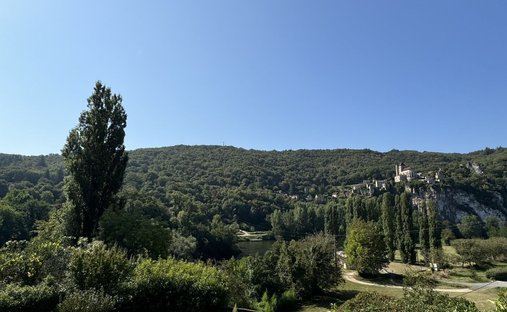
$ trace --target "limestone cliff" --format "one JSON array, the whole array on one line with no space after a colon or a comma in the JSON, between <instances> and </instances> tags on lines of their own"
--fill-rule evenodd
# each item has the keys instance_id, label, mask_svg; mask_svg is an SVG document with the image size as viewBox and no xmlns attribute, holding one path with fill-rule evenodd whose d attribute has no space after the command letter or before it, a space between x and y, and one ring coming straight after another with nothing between
<instances>
[{"instance_id":1,"label":"limestone cliff","mask_svg":"<svg viewBox=\"0 0 507 312\"><path fill-rule=\"evenodd\" d=\"M489 216L494 216L501 220L507 220L507 209L505 201L502 195L497 192L489 192L487 200L479 200L476 194L459 189L430 187L415 190L411 189L413 206L419 206L423 200L433 200L436 204L438 210L443 219L449 220L454 223L458 223L465 215L470 214L477 215L483 220Z\"/></svg>"}]
</instances>

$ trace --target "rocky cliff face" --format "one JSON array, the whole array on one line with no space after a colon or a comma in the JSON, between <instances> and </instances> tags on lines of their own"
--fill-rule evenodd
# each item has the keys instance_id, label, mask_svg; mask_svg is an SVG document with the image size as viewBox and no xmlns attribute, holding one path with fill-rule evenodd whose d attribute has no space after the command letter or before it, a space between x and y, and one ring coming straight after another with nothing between
<instances>
[{"instance_id":1,"label":"rocky cliff face","mask_svg":"<svg viewBox=\"0 0 507 312\"><path fill-rule=\"evenodd\" d=\"M414 206L419 206L423 200L433 200L436 204L438 210L443 219L446 219L454 223L459 223L462 218L469 214L477 215L484 221L487 216L494 216L501 220L507 220L507 208L505 205L504 199L500 193L494 192L489 193L491 197L488 205L478 200L474 194L462 190L452 189L438 189L431 187L430 188L421 190L412 190L412 201Z\"/></svg>"}]
</instances>

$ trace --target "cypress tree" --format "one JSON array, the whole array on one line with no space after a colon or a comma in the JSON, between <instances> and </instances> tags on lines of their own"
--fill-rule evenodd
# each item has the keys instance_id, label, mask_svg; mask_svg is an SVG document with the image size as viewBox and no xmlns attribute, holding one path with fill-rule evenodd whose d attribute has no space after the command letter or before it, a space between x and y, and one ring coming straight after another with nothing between
<instances>
[{"instance_id":1,"label":"cypress tree","mask_svg":"<svg viewBox=\"0 0 507 312\"><path fill-rule=\"evenodd\" d=\"M419 216L418 220L419 230L419 241L420 249L423 255L424 259L426 263L430 260L430 246L429 233L428 216L426 202L425 204L424 200L419 208Z\"/></svg>"},{"instance_id":2,"label":"cypress tree","mask_svg":"<svg viewBox=\"0 0 507 312\"><path fill-rule=\"evenodd\" d=\"M334 236L338 234L339 227L338 220L338 210L335 204L333 203L332 203L325 207L325 224L324 231L325 233L330 235L334 235Z\"/></svg>"},{"instance_id":3,"label":"cypress tree","mask_svg":"<svg viewBox=\"0 0 507 312\"><path fill-rule=\"evenodd\" d=\"M434 249L438 249L442 248L441 235L441 224L435 204L433 201L429 201L427 205L428 213L429 240L430 244L430 248Z\"/></svg>"},{"instance_id":4,"label":"cypress tree","mask_svg":"<svg viewBox=\"0 0 507 312\"><path fill-rule=\"evenodd\" d=\"M402 261L405 263L415 263L416 254L415 245L413 237L413 232L412 207L409 200L409 194L405 192L400 196L401 217L402 225L402 250L399 251L402 253Z\"/></svg>"},{"instance_id":5,"label":"cypress tree","mask_svg":"<svg viewBox=\"0 0 507 312\"><path fill-rule=\"evenodd\" d=\"M404 253L403 242L403 226L401 210L400 196L396 193L395 198L394 210L396 225L395 223L396 244L398 251L399 249L400 256L403 262L406 257Z\"/></svg>"},{"instance_id":6,"label":"cypress tree","mask_svg":"<svg viewBox=\"0 0 507 312\"><path fill-rule=\"evenodd\" d=\"M394 204L392 195L388 193L384 193L382 197L381 216L382 223L383 227L384 238L388 252L389 261L393 261L395 253L396 247L396 236L395 215Z\"/></svg>"}]
</instances>

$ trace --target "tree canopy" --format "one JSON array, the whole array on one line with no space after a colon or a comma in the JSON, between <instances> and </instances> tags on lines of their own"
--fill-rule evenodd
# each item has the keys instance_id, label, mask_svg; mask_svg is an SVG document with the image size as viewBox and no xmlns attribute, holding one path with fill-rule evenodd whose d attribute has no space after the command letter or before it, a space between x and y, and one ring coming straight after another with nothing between
<instances>
[{"instance_id":1,"label":"tree canopy","mask_svg":"<svg viewBox=\"0 0 507 312\"><path fill-rule=\"evenodd\" d=\"M77 126L70 132L65 145L62 151L68 176L66 183L66 193L73 215L72 221L75 221L73 235L91 238L96 234L99 220L105 210L113 204L116 195L121 188L128 159L128 155L123 144L125 133L127 115L122 105L122 99L120 95L112 94L111 89L97 82L92 95L88 99L88 110L82 112Z\"/></svg>"}]
</instances>

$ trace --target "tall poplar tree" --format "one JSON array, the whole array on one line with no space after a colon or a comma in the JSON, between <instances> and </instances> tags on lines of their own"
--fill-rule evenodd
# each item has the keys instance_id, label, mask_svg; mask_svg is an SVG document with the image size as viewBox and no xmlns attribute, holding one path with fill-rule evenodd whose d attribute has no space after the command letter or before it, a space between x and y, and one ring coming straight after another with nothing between
<instances>
[{"instance_id":1,"label":"tall poplar tree","mask_svg":"<svg viewBox=\"0 0 507 312\"><path fill-rule=\"evenodd\" d=\"M394 205L393 199L392 195L388 193L384 193L382 197L381 213L381 217L383 228L384 238L388 252L389 261L393 261L394 259L396 247L396 225Z\"/></svg>"},{"instance_id":2,"label":"tall poplar tree","mask_svg":"<svg viewBox=\"0 0 507 312\"><path fill-rule=\"evenodd\" d=\"M413 231L412 206L409 199L409 195L406 191L400 195L400 209L402 225L402 247L400 251L402 258L403 263L415 263L416 258L415 243L413 237L414 236Z\"/></svg>"},{"instance_id":3,"label":"tall poplar tree","mask_svg":"<svg viewBox=\"0 0 507 312\"><path fill-rule=\"evenodd\" d=\"M419 230L419 241L420 249L423 255L425 262L428 262L430 259L430 245L429 234L428 215L426 203L424 200L419 208L419 216L418 220Z\"/></svg>"},{"instance_id":4,"label":"tall poplar tree","mask_svg":"<svg viewBox=\"0 0 507 312\"><path fill-rule=\"evenodd\" d=\"M394 209L395 217L395 227L396 245L398 250L399 250L402 260L406 258L404 254L403 243L403 224L402 220L401 211L400 197L397 193L395 196L394 207L396 208Z\"/></svg>"},{"instance_id":5,"label":"tall poplar tree","mask_svg":"<svg viewBox=\"0 0 507 312\"><path fill-rule=\"evenodd\" d=\"M81 112L78 125L70 131L65 145L62 151L68 176L65 181L65 190L72 217L72 234L90 239L96 234L98 223L101 216L114 202L116 195L123 183L124 174L128 159L128 155L125 150L124 141L127 115L122 105L122 99L120 95L112 94L109 88L97 81L93 93L88 99L88 110Z\"/></svg>"},{"instance_id":6,"label":"tall poplar tree","mask_svg":"<svg viewBox=\"0 0 507 312\"><path fill-rule=\"evenodd\" d=\"M442 244L441 237L442 227L434 201L430 201L427 203L428 215L429 238L429 240L431 249L438 249L442 248Z\"/></svg>"}]
</instances>

